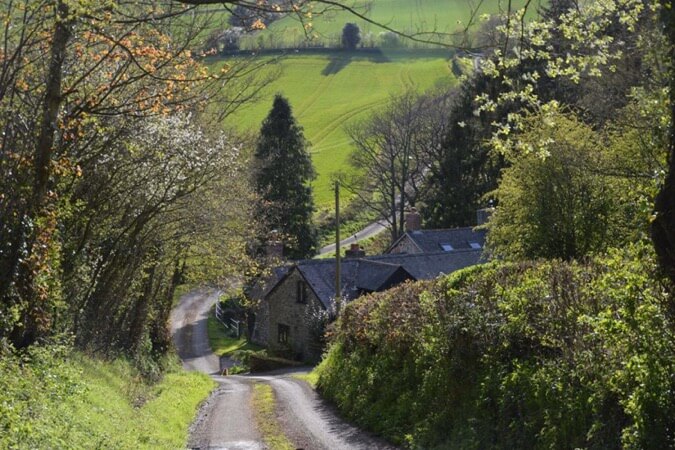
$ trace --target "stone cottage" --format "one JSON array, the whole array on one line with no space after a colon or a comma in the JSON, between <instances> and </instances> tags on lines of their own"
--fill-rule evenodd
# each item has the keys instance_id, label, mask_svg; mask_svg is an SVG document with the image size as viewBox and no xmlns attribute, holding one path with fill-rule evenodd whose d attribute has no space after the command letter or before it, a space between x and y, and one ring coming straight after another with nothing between
<instances>
[{"instance_id":1,"label":"stone cottage","mask_svg":"<svg viewBox=\"0 0 675 450\"><path fill-rule=\"evenodd\" d=\"M323 348L322 336L324 324L336 314L338 307L335 300L335 279L336 265L334 259L298 261L277 269L263 290L258 291L260 306L258 310L252 340L274 351L296 359L314 362L319 361ZM365 257L356 248L351 251L358 256L345 258L341 265L341 300L348 302L366 293L383 291L408 280L423 280L435 278L478 263L482 253L480 249L469 248L456 250L413 254L397 253Z\"/></svg>"}]
</instances>

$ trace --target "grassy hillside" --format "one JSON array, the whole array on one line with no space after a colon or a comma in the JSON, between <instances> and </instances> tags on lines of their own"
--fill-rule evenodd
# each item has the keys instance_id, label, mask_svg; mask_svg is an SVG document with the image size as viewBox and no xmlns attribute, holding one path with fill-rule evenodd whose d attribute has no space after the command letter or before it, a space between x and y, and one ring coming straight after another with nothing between
<instances>
[{"instance_id":1,"label":"grassy hillside","mask_svg":"<svg viewBox=\"0 0 675 450\"><path fill-rule=\"evenodd\" d=\"M306 136L312 145L311 152L318 177L314 184L315 202L321 207L332 203L331 173L347 168L347 161L350 150L349 140L344 131L344 126L356 120L362 120L379 107L384 106L390 96L408 89L424 90L439 84L447 85L455 82L448 60L437 55L429 57L414 57L399 53L365 54L354 52L328 55L298 55L285 58L276 66L267 70L281 69L281 76L265 90L258 102L240 110L230 118L228 124L243 130L258 130L262 121L271 107L274 94L280 92L289 98L295 117L304 128ZM215 68L223 62L214 62Z\"/></svg>"},{"instance_id":2,"label":"grassy hillside","mask_svg":"<svg viewBox=\"0 0 675 450\"><path fill-rule=\"evenodd\" d=\"M110 362L92 359L59 346L32 347L30 354L19 357L3 353L0 362L0 448L141 449L167 449L184 448L188 434L188 428L195 415L197 407L213 388L214 382L204 375L182 371L177 364L157 384L146 384L128 362L121 360Z\"/></svg>"},{"instance_id":3,"label":"grassy hillside","mask_svg":"<svg viewBox=\"0 0 675 450\"><path fill-rule=\"evenodd\" d=\"M675 344L673 317L668 311L664 286L655 278L653 257L641 246L637 250L621 251L585 264L552 262L494 263L467 269L435 282L413 283L360 299L347 306L336 327L331 348L319 368L318 388L353 420L411 448L512 449L584 448L589 449L671 449L675 438Z\"/></svg>"},{"instance_id":4,"label":"grassy hillside","mask_svg":"<svg viewBox=\"0 0 675 450\"><path fill-rule=\"evenodd\" d=\"M462 30L470 22L473 12L476 18L483 14L494 14L508 7L508 1L490 0L483 2L471 2L467 0L384 0L366 1L360 0L353 2L342 2L346 5L354 5L356 11L374 21L396 30L410 34L433 31L446 34L452 34ZM320 43L327 46L339 46L342 27L349 22L358 23L364 44L371 45L370 41L377 41L379 35L384 29L343 10L333 10L317 15L306 21L312 23L313 43ZM262 46L272 47L276 46L291 47L298 46L306 37L297 17L289 16L271 24L269 29L242 40L242 48L256 48ZM514 0L511 8L518 8L526 3L521 0ZM452 42L452 37L446 37L446 42ZM317 12L322 9L317 4ZM403 45L413 45L410 41Z\"/></svg>"}]
</instances>

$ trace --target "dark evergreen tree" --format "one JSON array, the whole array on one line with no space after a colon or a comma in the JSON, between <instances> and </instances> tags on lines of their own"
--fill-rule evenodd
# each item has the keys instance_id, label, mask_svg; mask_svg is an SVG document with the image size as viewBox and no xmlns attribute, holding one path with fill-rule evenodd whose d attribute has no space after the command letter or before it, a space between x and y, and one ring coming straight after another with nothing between
<instances>
[{"instance_id":1,"label":"dark evergreen tree","mask_svg":"<svg viewBox=\"0 0 675 450\"><path fill-rule=\"evenodd\" d=\"M428 227L437 228L473 226L476 220L476 210L484 206L483 196L496 188L499 173L503 165L502 158L494 154L484 143L491 133L490 119L483 114L477 116L473 113L477 107L475 100L477 94L490 89L490 81L486 76L479 74L463 84L451 107L448 131L439 152L435 155L427 181L427 185L420 197L421 212Z\"/></svg>"},{"instance_id":2,"label":"dark evergreen tree","mask_svg":"<svg viewBox=\"0 0 675 450\"><path fill-rule=\"evenodd\" d=\"M310 182L316 177L302 129L293 118L290 105L282 95L276 95L272 109L262 124L255 153L255 187L260 199L257 209L257 215L267 232L275 229L283 236L285 256L296 259L314 256L317 247L318 239L316 229L312 222L312 215L314 211L313 197Z\"/></svg>"},{"instance_id":3,"label":"dark evergreen tree","mask_svg":"<svg viewBox=\"0 0 675 450\"><path fill-rule=\"evenodd\" d=\"M342 47L348 50L354 50L361 41L360 30L357 24L353 23L346 23L342 31L342 35L341 39Z\"/></svg>"}]
</instances>

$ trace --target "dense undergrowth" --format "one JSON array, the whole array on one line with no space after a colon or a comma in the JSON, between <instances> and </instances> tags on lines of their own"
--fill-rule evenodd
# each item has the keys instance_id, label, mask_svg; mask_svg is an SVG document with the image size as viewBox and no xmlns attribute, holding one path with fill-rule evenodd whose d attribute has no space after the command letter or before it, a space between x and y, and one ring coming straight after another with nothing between
<instances>
[{"instance_id":1,"label":"dense undergrowth","mask_svg":"<svg viewBox=\"0 0 675 450\"><path fill-rule=\"evenodd\" d=\"M57 345L41 346L35 345L21 355L8 351L3 352L0 359L0 448L12 449L41 448L97 449L184 448L188 433L188 428L194 417L198 405L213 387L213 382L205 375L182 371L176 362L171 362L160 382L150 383L126 360L104 361L73 352L68 346Z\"/></svg>"},{"instance_id":2,"label":"dense undergrowth","mask_svg":"<svg viewBox=\"0 0 675 450\"><path fill-rule=\"evenodd\" d=\"M665 291L652 275L654 269L651 255L640 247L629 252L616 252L584 264L553 261L490 264L469 268L432 283L414 283L361 299L349 305L335 328L332 345L319 370L319 389L351 419L393 440L413 448L578 448L597 449L630 448L662 449L675 447L675 342L672 317L668 318Z\"/></svg>"}]
</instances>

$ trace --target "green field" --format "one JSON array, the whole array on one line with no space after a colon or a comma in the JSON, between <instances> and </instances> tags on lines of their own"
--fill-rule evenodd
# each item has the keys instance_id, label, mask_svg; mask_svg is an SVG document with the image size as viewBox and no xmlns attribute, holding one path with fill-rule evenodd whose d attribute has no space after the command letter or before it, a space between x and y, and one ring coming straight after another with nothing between
<instances>
[{"instance_id":1,"label":"green field","mask_svg":"<svg viewBox=\"0 0 675 450\"><path fill-rule=\"evenodd\" d=\"M435 36L428 34L419 36L449 43L453 42L453 34L460 32L470 23L477 23L482 14L494 14L507 9L510 3L505 0L490 0L483 2L464 0L386 0L366 1L361 0L352 2L342 2L348 6L354 5L353 10L377 23L410 35L421 33L436 32ZM304 19L306 23L312 23L311 36L314 42L334 47L339 46L341 31L346 22L357 23L361 31L362 40L365 45L377 44L379 34L386 29L360 18L345 10L334 8L328 10L320 5L315 5L315 13L313 17ZM242 48L275 47L298 47L307 37L297 16L290 15L269 25L269 29L242 40ZM516 9L526 4L523 0L511 1L511 8ZM412 45L410 41L403 45Z\"/></svg>"},{"instance_id":2,"label":"green field","mask_svg":"<svg viewBox=\"0 0 675 450\"><path fill-rule=\"evenodd\" d=\"M259 101L239 110L226 123L241 130L258 130L271 105L274 94L280 92L289 99L296 118L305 131L305 135L311 144L311 154L318 176L314 183L315 203L320 207L330 207L333 198L330 175L339 170L349 170L347 162L351 147L343 126L357 120L364 120L372 113L385 105L390 96L411 89L422 91L438 85L450 85L456 82L450 68L451 61L438 55L414 57L400 53L384 53L378 55L340 52L324 55L290 56L282 59L277 65L282 71L280 77L265 89Z\"/></svg>"}]
</instances>

